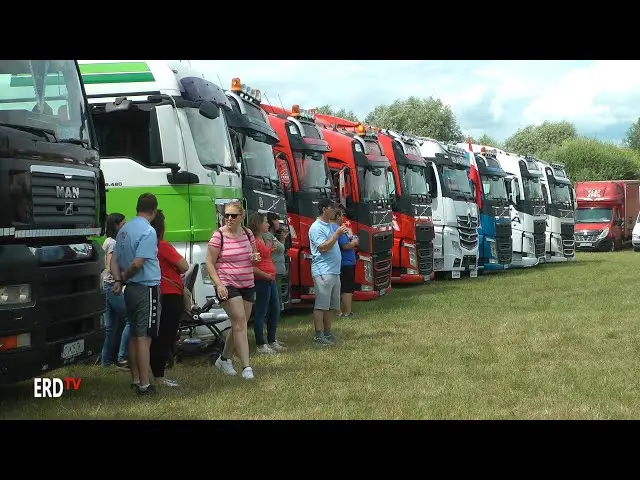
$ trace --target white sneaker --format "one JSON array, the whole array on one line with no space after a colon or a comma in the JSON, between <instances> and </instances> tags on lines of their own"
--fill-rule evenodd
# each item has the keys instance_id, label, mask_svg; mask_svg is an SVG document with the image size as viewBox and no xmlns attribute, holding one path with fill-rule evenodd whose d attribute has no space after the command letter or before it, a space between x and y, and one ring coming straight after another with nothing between
<instances>
[{"instance_id":1,"label":"white sneaker","mask_svg":"<svg viewBox=\"0 0 640 480\"><path fill-rule=\"evenodd\" d=\"M256 351L258 352L256 353L267 354L273 354L278 353L268 345L264 343L264 345L257 346Z\"/></svg>"},{"instance_id":2,"label":"white sneaker","mask_svg":"<svg viewBox=\"0 0 640 480\"><path fill-rule=\"evenodd\" d=\"M172 387L178 387L178 383L177 381L165 378L164 378L163 382L165 386Z\"/></svg>"},{"instance_id":3,"label":"white sneaker","mask_svg":"<svg viewBox=\"0 0 640 480\"><path fill-rule=\"evenodd\" d=\"M228 359L224 361L220 359L222 358L220 357L219 356L215 363L215 366L223 372L228 375L237 375L237 371L234 368L231 359Z\"/></svg>"},{"instance_id":4,"label":"white sneaker","mask_svg":"<svg viewBox=\"0 0 640 480\"><path fill-rule=\"evenodd\" d=\"M271 349L277 353L279 352L283 352L287 351L287 348L276 340L277 341L268 344Z\"/></svg>"},{"instance_id":5,"label":"white sneaker","mask_svg":"<svg viewBox=\"0 0 640 480\"><path fill-rule=\"evenodd\" d=\"M242 372L241 374L242 378L247 380L254 379L254 376L253 371L251 367L246 367Z\"/></svg>"}]
</instances>

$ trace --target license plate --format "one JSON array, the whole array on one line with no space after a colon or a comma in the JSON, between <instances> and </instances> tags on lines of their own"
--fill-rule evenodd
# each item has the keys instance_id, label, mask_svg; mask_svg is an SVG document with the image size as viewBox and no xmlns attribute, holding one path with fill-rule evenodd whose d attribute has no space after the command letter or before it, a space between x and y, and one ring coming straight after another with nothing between
<instances>
[{"instance_id":1,"label":"license plate","mask_svg":"<svg viewBox=\"0 0 640 480\"><path fill-rule=\"evenodd\" d=\"M429 275L424 275L424 281L430 281L431 276Z\"/></svg>"},{"instance_id":2,"label":"license plate","mask_svg":"<svg viewBox=\"0 0 640 480\"><path fill-rule=\"evenodd\" d=\"M76 341L63 345L61 357L64 359L68 359L80 355L84 352L85 345L84 338Z\"/></svg>"},{"instance_id":3,"label":"license plate","mask_svg":"<svg viewBox=\"0 0 640 480\"><path fill-rule=\"evenodd\" d=\"M380 296L385 295L387 293L387 289L385 287L383 290L382 288L379 292Z\"/></svg>"},{"instance_id":4,"label":"license plate","mask_svg":"<svg viewBox=\"0 0 640 480\"><path fill-rule=\"evenodd\" d=\"M593 246L593 243L591 242L581 242L577 245L581 247L589 247Z\"/></svg>"},{"instance_id":5,"label":"license plate","mask_svg":"<svg viewBox=\"0 0 640 480\"><path fill-rule=\"evenodd\" d=\"M470 271L470 277L473 278L477 278L478 274L477 270L475 269L471 270Z\"/></svg>"},{"instance_id":6,"label":"license plate","mask_svg":"<svg viewBox=\"0 0 640 480\"><path fill-rule=\"evenodd\" d=\"M456 279L460 278L460 271L452 271L452 278Z\"/></svg>"}]
</instances>

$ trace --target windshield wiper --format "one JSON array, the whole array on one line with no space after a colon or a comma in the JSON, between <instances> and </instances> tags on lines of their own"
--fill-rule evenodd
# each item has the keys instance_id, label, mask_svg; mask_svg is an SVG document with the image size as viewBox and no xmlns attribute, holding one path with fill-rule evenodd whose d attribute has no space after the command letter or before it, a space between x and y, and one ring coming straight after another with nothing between
<instances>
[{"instance_id":1,"label":"windshield wiper","mask_svg":"<svg viewBox=\"0 0 640 480\"><path fill-rule=\"evenodd\" d=\"M44 138L50 142L57 142L56 134L54 130L50 129L24 125L16 124L0 123L0 125L9 128L22 131L36 135Z\"/></svg>"},{"instance_id":2,"label":"windshield wiper","mask_svg":"<svg viewBox=\"0 0 640 480\"><path fill-rule=\"evenodd\" d=\"M89 141L84 139L70 138L64 138L66 139L62 139L58 140L58 143L66 143L83 146L83 147L88 149L89 147Z\"/></svg>"}]
</instances>

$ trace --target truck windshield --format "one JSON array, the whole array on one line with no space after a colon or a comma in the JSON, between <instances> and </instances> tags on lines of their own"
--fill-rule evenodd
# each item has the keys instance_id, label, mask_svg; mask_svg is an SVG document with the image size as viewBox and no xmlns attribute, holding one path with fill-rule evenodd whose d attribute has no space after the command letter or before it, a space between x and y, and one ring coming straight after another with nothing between
<instances>
[{"instance_id":1,"label":"truck windshield","mask_svg":"<svg viewBox=\"0 0 640 480\"><path fill-rule=\"evenodd\" d=\"M88 131L87 114L79 75L75 60L0 60L0 124L28 131L48 138L52 141L71 141L84 142L91 146L91 141Z\"/></svg>"},{"instance_id":2,"label":"truck windshield","mask_svg":"<svg viewBox=\"0 0 640 480\"><path fill-rule=\"evenodd\" d=\"M442 180L443 188L450 193L470 200L473 199L473 196L469 180L466 169L460 169L447 166L443 166L442 173Z\"/></svg>"},{"instance_id":3,"label":"truck windshield","mask_svg":"<svg viewBox=\"0 0 640 480\"><path fill-rule=\"evenodd\" d=\"M425 167L414 165L405 165L400 169L402 182L403 190L407 195L425 195L429 193L428 185L425 171Z\"/></svg>"},{"instance_id":4,"label":"truck windshield","mask_svg":"<svg viewBox=\"0 0 640 480\"><path fill-rule=\"evenodd\" d=\"M358 167L357 169L361 202L362 201L384 200L389 198L388 186L387 182L386 169L378 167Z\"/></svg>"},{"instance_id":5,"label":"truck windshield","mask_svg":"<svg viewBox=\"0 0 640 480\"><path fill-rule=\"evenodd\" d=\"M571 194L570 185L553 183L549 185L551 198L551 202L555 204L567 204L572 203L572 199Z\"/></svg>"},{"instance_id":6,"label":"truck windshield","mask_svg":"<svg viewBox=\"0 0 640 480\"><path fill-rule=\"evenodd\" d=\"M490 200L508 200L507 193L504 178L496 175L481 175L482 185L484 195L485 199Z\"/></svg>"},{"instance_id":7,"label":"truck windshield","mask_svg":"<svg viewBox=\"0 0 640 480\"><path fill-rule=\"evenodd\" d=\"M257 141L248 136L244 136L244 144L242 148L242 155L246 164L246 169L245 174L257 176L261 177L265 176L273 180L278 180L278 176L275 163L272 147L266 143Z\"/></svg>"},{"instance_id":8,"label":"truck windshield","mask_svg":"<svg viewBox=\"0 0 640 480\"><path fill-rule=\"evenodd\" d=\"M611 221L612 217L612 210L605 208L580 208L576 210L575 217L575 223L607 223Z\"/></svg>"},{"instance_id":9,"label":"truck windshield","mask_svg":"<svg viewBox=\"0 0 640 480\"><path fill-rule=\"evenodd\" d=\"M524 193L525 200L529 201L532 200L541 200L544 198L542 192L540 179L538 178L522 177Z\"/></svg>"},{"instance_id":10,"label":"truck windshield","mask_svg":"<svg viewBox=\"0 0 640 480\"><path fill-rule=\"evenodd\" d=\"M236 164L236 161L227 127L225 116L221 114L217 119L209 119L200 114L198 108L184 108L188 120L192 135L194 144L201 164L205 167L212 167L215 165L234 168Z\"/></svg>"},{"instance_id":11,"label":"truck windshield","mask_svg":"<svg viewBox=\"0 0 640 480\"><path fill-rule=\"evenodd\" d=\"M323 154L315 153L312 155L308 153L302 154L298 152L294 152L294 156L300 189L303 190L323 189L331 187L329 173L324 156Z\"/></svg>"}]
</instances>

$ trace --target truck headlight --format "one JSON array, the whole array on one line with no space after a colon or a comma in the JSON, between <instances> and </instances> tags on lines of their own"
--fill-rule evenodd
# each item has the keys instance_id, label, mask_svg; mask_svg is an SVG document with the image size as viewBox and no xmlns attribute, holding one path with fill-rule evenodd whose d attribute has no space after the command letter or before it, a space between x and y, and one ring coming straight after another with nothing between
<instances>
[{"instance_id":1,"label":"truck headlight","mask_svg":"<svg viewBox=\"0 0 640 480\"><path fill-rule=\"evenodd\" d=\"M373 282L373 274L371 261L369 258L365 258L361 257L363 261L364 273L366 282L371 283Z\"/></svg>"},{"instance_id":2,"label":"truck headlight","mask_svg":"<svg viewBox=\"0 0 640 480\"><path fill-rule=\"evenodd\" d=\"M490 249L490 257L495 258L497 257L497 248L495 240L491 239L487 239Z\"/></svg>"},{"instance_id":3,"label":"truck headlight","mask_svg":"<svg viewBox=\"0 0 640 480\"><path fill-rule=\"evenodd\" d=\"M0 286L0 306L31 303L32 300L30 284L22 284L20 285Z\"/></svg>"},{"instance_id":4,"label":"truck headlight","mask_svg":"<svg viewBox=\"0 0 640 480\"><path fill-rule=\"evenodd\" d=\"M461 257L462 255L462 250L458 241L453 241L451 245L452 245L453 254L458 257Z\"/></svg>"},{"instance_id":5,"label":"truck headlight","mask_svg":"<svg viewBox=\"0 0 640 480\"><path fill-rule=\"evenodd\" d=\"M417 265L417 261L416 248L414 244L405 244L406 249L407 247L409 257L409 261L410 265L416 267Z\"/></svg>"},{"instance_id":6,"label":"truck headlight","mask_svg":"<svg viewBox=\"0 0 640 480\"><path fill-rule=\"evenodd\" d=\"M609 233L609 229L607 226L600 234L599 236L598 234L597 240L601 240L607 237Z\"/></svg>"},{"instance_id":7,"label":"truck headlight","mask_svg":"<svg viewBox=\"0 0 640 480\"><path fill-rule=\"evenodd\" d=\"M640 240L640 235L634 234L632 236L632 240Z\"/></svg>"}]
</instances>

